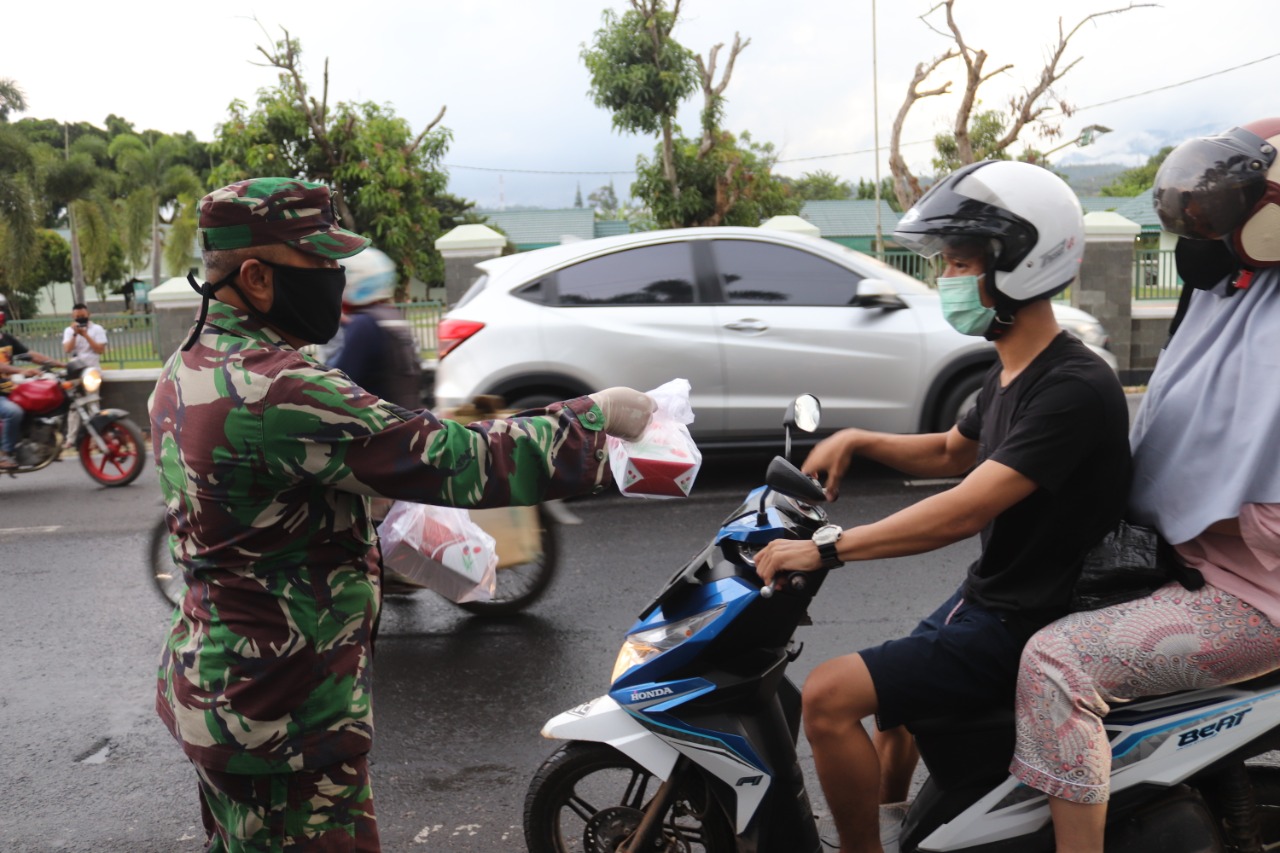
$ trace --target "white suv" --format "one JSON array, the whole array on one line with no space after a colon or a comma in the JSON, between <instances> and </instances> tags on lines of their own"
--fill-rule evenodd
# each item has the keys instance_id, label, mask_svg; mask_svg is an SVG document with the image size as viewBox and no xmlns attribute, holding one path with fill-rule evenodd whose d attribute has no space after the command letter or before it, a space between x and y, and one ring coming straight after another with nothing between
<instances>
[{"instance_id":1,"label":"white suv","mask_svg":"<svg viewBox=\"0 0 1280 853\"><path fill-rule=\"evenodd\" d=\"M823 432L853 426L899 433L948 429L975 394L996 354L991 343L957 333L944 322L936 292L890 266L828 240L743 226L654 231L578 242L489 260L478 265L483 274L440 323L435 393L438 405L455 406L479 394L501 394L514 409L532 408L618 384L646 391L678 376L690 379L695 422L690 429L700 445L776 443L782 411L797 394L810 391L821 399ZM1054 303L1059 322L1115 366L1101 325L1086 312Z\"/></svg>"}]
</instances>

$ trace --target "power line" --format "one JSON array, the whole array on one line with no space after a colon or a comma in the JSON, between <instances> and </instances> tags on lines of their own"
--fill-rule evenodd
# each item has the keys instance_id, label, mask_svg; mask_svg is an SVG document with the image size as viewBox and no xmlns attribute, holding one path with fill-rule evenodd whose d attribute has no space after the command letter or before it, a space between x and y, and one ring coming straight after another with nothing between
<instances>
[{"instance_id":1,"label":"power line","mask_svg":"<svg viewBox=\"0 0 1280 853\"><path fill-rule=\"evenodd\" d=\"M623 175L636 173L635 169L618 171L546 170L486 167L451 164L443 164L446 168L481 171L530 174L563 175Z\"/></svg>"},{"instance_id":2,"label":"power line","mask_svg":"<svg viewBox=\"0 0 1280 853\"><path fill-rule=\"evenodd\" d=\"M1176 88L1213 77L1279 57L1280 53L1276 53L1268 56L1225 69L1207 74L1181 82L1110 100L1086 106L1075 108L1075 112L1113 104L1127 100L1158 92Z\"/></svg>"},{"instance_id":3,"label":"power line","mask_svg":"<svg viewBox=\"0 0 1280 853\"><path fill-rule=\"evenodd\" d=\"M1267 56L1187 80L1094 104L1077 107L1072 111L1077 112L1113 104L1159 92L1174 89L1280 57L1280 53L1275 53ZM542 170L470 166L465 165L445 164L446 168L480 171L528 174L561 175L628 175L635 174L637 170L595 171ZM790 163L875 153L875 147L846 152L779 159L776 163ZM934 143L933 139L905 143L901 143L899 147L906 147Z\"/></svg>"}]
</instances>

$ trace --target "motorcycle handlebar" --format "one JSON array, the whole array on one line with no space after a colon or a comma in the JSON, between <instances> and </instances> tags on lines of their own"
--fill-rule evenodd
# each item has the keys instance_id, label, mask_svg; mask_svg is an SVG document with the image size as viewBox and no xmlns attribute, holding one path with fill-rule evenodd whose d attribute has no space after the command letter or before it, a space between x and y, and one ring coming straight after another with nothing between
<instances>
[{"instance_id":1,"label":"motorcycle handlebar","mask_svg":"<svg viewBox=\"0 0 1280 853\"><path fill-rule=\"evenodd\" d=\"M778 578L774 583L762 586L760 594L764 598L771 598L776 590L786 588L795 593L802 593L806 591L809 581L804 572L780 572Z\"/></svg>"}]
</instances>

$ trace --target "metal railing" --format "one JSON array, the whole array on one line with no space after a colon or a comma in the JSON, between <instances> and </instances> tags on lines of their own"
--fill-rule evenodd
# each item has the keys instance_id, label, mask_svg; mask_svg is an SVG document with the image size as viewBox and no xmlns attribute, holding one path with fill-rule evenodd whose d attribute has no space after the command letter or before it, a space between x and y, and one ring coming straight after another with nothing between
<instances>
[{"instance_id":1,"label":"metal railing","mask_svg":"<svg viewBox=\"0 0 1280 853\"><path fill-rule=\"evenodd\" d=\"M1173 250L1137 250L1134 255L1132 297L1136 301L1177 299L1180 294L1182 283L1176 272ZM927 260L907 250L892 249L875 256L891 266L931 286L934 284L934 266ZM1070 288L1053 297L1057 300L1070 301Z\"/></svg>"},{"instance_id":2,"label":"metal railing","mask_svg":"<svg viewBox=\"0 0 1280 853\"><path fill-rule=\"evenodd\" d=\"M160 367L163 361L158 350L154 314L103 314L93 316L93 321L104 327L108 340L107 348L100 358L103 369L116 369ZM63 334L70 322L69 318L41 317L27 320L9 320L4 328L31 350L61 361L66 359L62 344ZM419 347L421 358L434 358L438 347L437 326L446 306L438 302L413 302L394 305L405 314Z\"/></svg>"},{"instance_id":3,"label":"metal railing","mask_svg":"<svg viewBox=\"0 0 1280 853\"><path fill-rule=\"evenodd\" d=\"M1135 254L1133 285L1134 300L1162 300L1179 299L1183 283L1177 273L1174 250L1137 250Z\"/></svg>"},{"instance_id":4,"label":"metal railing","mask_svg":"<svg viewBox=\"0 0 1280 853\"><path fill-rule=\"evenodd\" d=\"M395 304L401 310L409 323L419 347L421 358L435 358L438 346L437 328L440 318L445 310L444 304L439 302L413 302Z\"/></svg>"},{"instance_id":5,"label":"metal railing","mask_svg":"<svg viewBox=\"0 0 1280 853\"><path fill-rule=\"evenodd\" d=\"M91 319L105 329L108 341L106 351L99 357L103 368L160 367L160 359L156 346L153 316L148 314L104 314L95 316ZM67 358L62 345L64 331L70 324L70 319L62 317L42 317L33 319L8 321L4 329L21 341L28 349L61 361Z\"/></svg>"}]
</instances>

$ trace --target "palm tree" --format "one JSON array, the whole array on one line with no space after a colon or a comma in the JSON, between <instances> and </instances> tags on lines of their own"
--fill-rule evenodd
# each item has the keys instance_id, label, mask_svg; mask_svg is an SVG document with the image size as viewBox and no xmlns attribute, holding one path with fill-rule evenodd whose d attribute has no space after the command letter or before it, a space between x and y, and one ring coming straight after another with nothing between
<instances>
[{"instance_id":1,"label":"palm tree","mask_svg":"<svg viewBox=\"0 0 1280 853\"><path fill-rule=\"evenodd\" d=\"M26 104L22 91L12 79L0 78L0 282L10 289L14 287L33 257L38 223L33 188L35 172L35 163L30 146L26 139L8 124L9 113L25 111Z\"/></svg>"},{"instance_id":2,"label":"palm tree","mask_svg":"<svg viewBox=\"0 0 1280 853\"><path fill-rule=\"evenodd\" d=\"M132 134L122 134L111 140L108 150L124 180L127 197L125 203L125 218L121 230L126 254L135 265L140 259L145 238L139 226L144 217L150 220L152 287L160 285L162 247L160 226L180 214L179 196L199 196L201 187L199 180L191 168L180 161L184 152L182 142L169 136L140 137ZM163 219L162 210L173 207L169 220Z\"/></svg>"},{"instance_id":3,"label":"palm tree","mask_svg":"<svg viewBox=\"0 0 1280 853\"><path fill-rule=\"evenodd\" d=\"M82 151L50 163L44 177L45 196L54 204L66 208L70 237L72 279L75 302L84 302L86 274L80 236L82 220L90 219L93 215L89 201L99 182L99 171L91 156Z\"/></svg>"},{"instance_id":4,"label":"palm tree","mask_svg":"<svg viewBox=\"0 0 1280 853\"><path fill-rule=\"evenodd\" d=\"M0 124L8 121L9 112L24 112L26 109L25 94L14 80L7 78L0 78Z\"/></svg>"}]
</instances>

